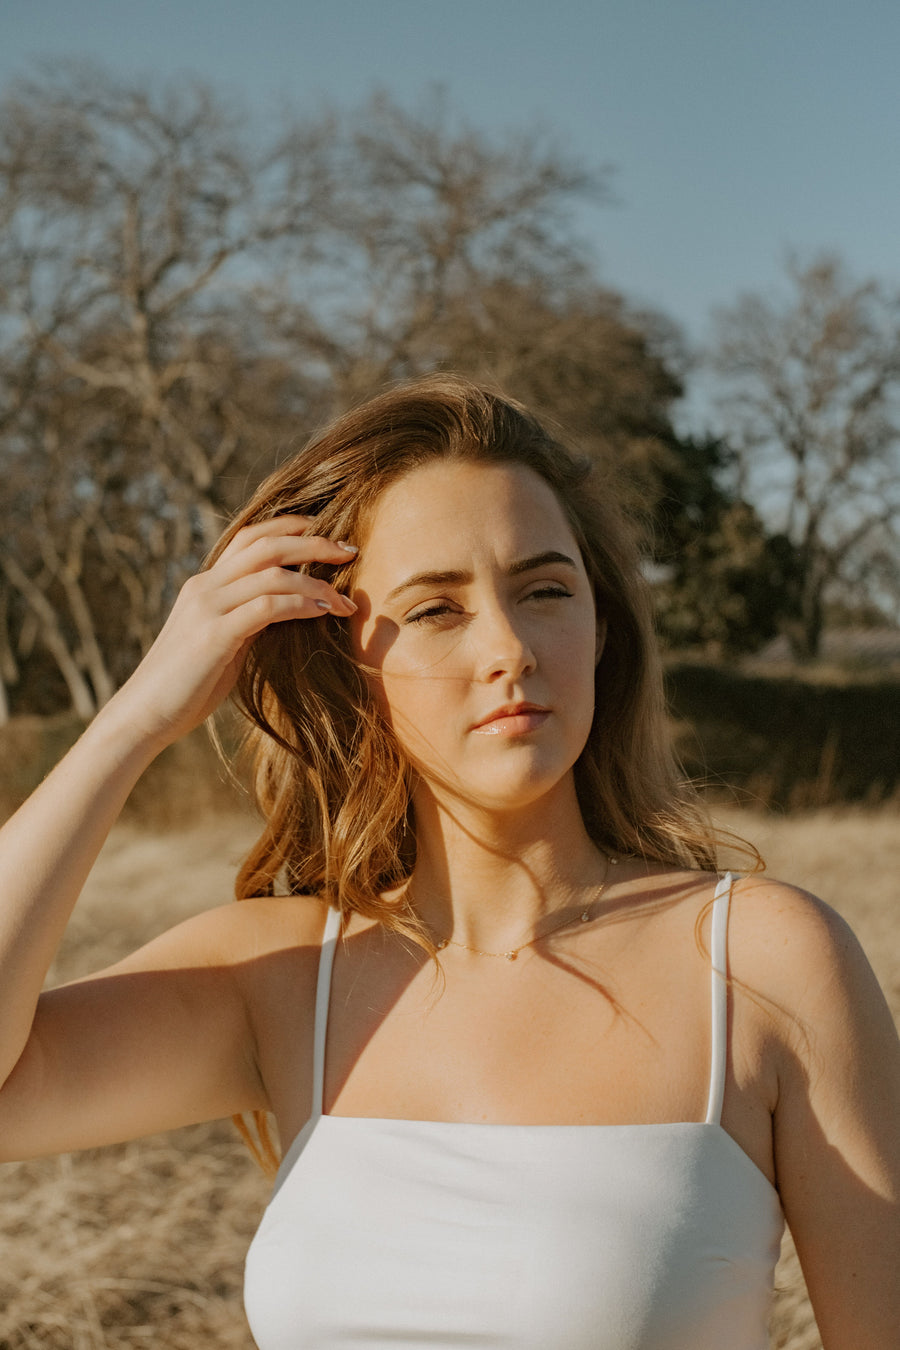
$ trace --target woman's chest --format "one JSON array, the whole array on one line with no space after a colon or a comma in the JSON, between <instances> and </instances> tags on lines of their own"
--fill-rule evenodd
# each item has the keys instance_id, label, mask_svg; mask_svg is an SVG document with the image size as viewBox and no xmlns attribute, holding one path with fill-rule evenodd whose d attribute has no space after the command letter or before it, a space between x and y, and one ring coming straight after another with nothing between
<instances>
[{"instance_id":1,"label":"woman's chest","mask_svg":"<svg viewBox=\"0 0 900 1350\"><path fill-rule=\"evenodd\" d=\"M536 957L483 972L476 959L445 966L443 983L431 978L397 989L335 984L325 1062L324 1109L343 1115L368 1115L505 1124L610 1124L640 1120L703 1119L710 1053L708 990L704 980L669 978L664 988L650 986L636 974L616 973L580 952L577 958L551 962Z\"/></svg>"},{"instance_id":2,"label":"woman's chest","mask_svg":"<svg viewBox=\"0 0 900 1350\"><path fill-rule=\"evenodd\" d=\"M324 1046L324 1109L337 1115L503 1124L620 1124L704 1120L712 1072L712 982L708 956L688 923L615 932L608 941L557 942L550 950L524 954L516 963L464 955L446 959L441 973L430 962L371 934L338 943L327 999L327 1035ZM315 982L306 959L294 969L285 963L257 1015L263 1074L284 1141L292 1139L311 1112L314 1065ZM770 1170L770 1122L758 1108L752 1074L734 1082L727 1054L729 1128L764 1171Z\"/></svg>"}]
</instances>

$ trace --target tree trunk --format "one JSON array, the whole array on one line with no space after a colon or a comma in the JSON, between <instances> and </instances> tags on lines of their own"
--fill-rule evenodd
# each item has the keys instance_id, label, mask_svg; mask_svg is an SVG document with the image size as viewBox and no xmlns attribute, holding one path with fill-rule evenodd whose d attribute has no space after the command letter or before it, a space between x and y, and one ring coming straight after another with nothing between
<instances>
[{"instance_id":1,"label":"tree trunk","mask_svg":"<svg viewBox=\"0 0 900 1350\"><path fill-rule=\"evenodd\" d=\"M83 591L71 568L67 566L60 571L60 579L64 588L72 617L78 633L85 666L93 688L97 708L101 707L110 700L116 691L116 687L107 667L103 654L97 639L92 616Z\"/></svg>"},{"instance_id":2,"label":"tree trunk","mask_svg":"<svg viewBox=\"0 0 900 1350\"><path fill-rule=\"evenodd\" d=\"M3 584L0 588L0 725L4 725L10 718L10 707L7 687L18 682L19 672L9 633L9 588Z\"/></svg>"},{"instance_id":3,"label":"tree trunk","mask_svg":"<svg viewBox=\"0 0 900 1350\"><path fill-rule=\"evenodd\" d=\"M816 660L820 654L824 625L823 585L818 579L806 577L802 580L797 614L784 627L793 655L798 662L805 663Z\"/></svg>"},{"instance_id":4,"label":"tree trunk","mask_svg":"<svg viewBox=\"0 0 900 1350\"><path fill-rule=\"evenodd\" d=\"M96 701L69 647L52 605L38 586L24 571L15 559L2 556L0 563L10 582L23 596L36 618L41 639L55 661L69 692L72 710L84 720L90 720L97 711Z\"/></svg>"}]
</instances>

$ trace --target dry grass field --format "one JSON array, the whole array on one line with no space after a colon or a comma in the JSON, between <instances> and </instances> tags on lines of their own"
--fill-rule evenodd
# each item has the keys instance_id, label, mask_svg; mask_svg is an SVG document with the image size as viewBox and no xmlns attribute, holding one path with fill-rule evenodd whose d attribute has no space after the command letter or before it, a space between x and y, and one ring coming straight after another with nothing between
<instances>
[{"instance_id":1,"label":"dry grass field","mask_svg":"<svg viewBox=\"0 0 900 1350\"><path fill-rule=\"evenodd\" d=\"M0 1349L109 1350L149 1346L174 1350L251 1350L241 1306L242 1257L266 1199L267 1187L228 1123L217 1123L110 1149L0 1168ZM164 836L121 825L109 842L77 912L53 975L57 981L106 963L191 911L229 898L232 866L253 831L245 818L223 818ZM900 910L896 886L900 870L900 832L897 813L824 812L785 820L732 811L724 822L760 845L772 874L789 878L822 895L846 916L861 938L896 1014L900 1018ZM788 1245L779 1272L771 1345L778 1350L814 1350L820 1343Z\"/></svg>"}]
</instances>

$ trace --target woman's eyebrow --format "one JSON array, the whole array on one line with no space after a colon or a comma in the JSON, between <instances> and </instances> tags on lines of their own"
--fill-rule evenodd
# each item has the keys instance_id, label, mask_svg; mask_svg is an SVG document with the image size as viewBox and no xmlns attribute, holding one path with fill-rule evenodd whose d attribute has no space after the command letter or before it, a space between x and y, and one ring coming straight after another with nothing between
<instances>
[{"instance_id":1,"label":"woman's eyebrow","mask_svg":"<svg viewBox=\"0 0 900 1350\"><path fill-rule=\"evenodd\" d=\"M432 570L415 573L393 588L385 598L384 603L389 603L403 593L417 587L454 586L470 584L473 578L472 571L456 570ZM548 550L532 556L512 562L506 569L506 575L513 577L550 564L560 564L577 571L579 566L569 555L553 550Z\"/></svg>"},{"instance_id":2,"label":"woman's eyebrow","mask_svg":"<svg viewBox=\"0 0 900 1350\"><path fill-rule=\"evenodd\" d=\"M578 564L574 559L560 552L550 550L512 563L507 569L507 575L514 576L551 564L562 564L577 572Z\"/></svg>"}]
</instances>

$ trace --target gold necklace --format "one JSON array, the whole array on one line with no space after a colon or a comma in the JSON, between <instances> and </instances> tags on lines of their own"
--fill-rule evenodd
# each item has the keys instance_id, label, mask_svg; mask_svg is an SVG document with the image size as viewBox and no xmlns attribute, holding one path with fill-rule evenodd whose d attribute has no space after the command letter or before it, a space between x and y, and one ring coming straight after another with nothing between
<instances>
[{"instance_id":1,"label":"gold necklace","mask_svg":"<svg viewBox=\"0 0 900 1350\"><path fill-rule=\"evenodd\" d=\"M435 944L436 951L440 951L449 946L454 946L480 956L503 958L511 962L516 961L520 952L562 928L575 922L574 918L567 916L542 933L534 935L514 948L498 952L484 950L446 937L439 939ZM579 921L584 924L591 920L591 910L603 894L607 884L610 867L619 860L604 854L606 863L604 876L597 892L585 907L579 916Z\"/></svg>"}]
</instances>

